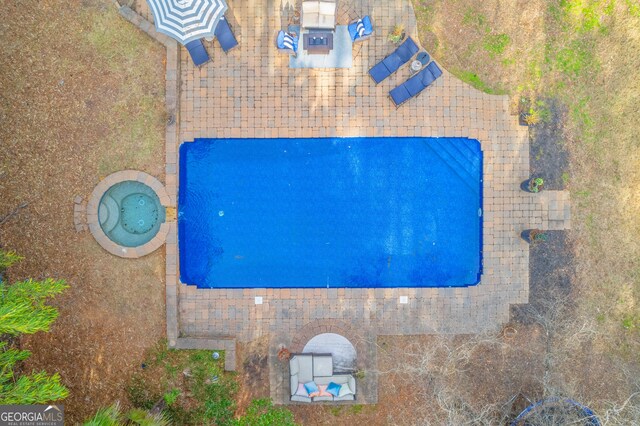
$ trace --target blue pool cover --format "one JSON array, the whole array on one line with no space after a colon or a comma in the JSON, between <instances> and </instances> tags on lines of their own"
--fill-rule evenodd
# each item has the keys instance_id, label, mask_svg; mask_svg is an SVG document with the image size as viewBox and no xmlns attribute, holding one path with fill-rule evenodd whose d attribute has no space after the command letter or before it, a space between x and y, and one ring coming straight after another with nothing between
<instances>
[{"instance_id":1,"label":"blue pool cover","mask_svg":"<svg viewBox=\"0 0 640 426\"><path fill-rule=\"evenodd\" d=\"M199 139L181 145L178 220L180 272L182 282L204 288L393 287L460 287L478 284L482 271L482 152L478 140L463 138L322 138L318 139Z\"/></svg>"}]
</instances>

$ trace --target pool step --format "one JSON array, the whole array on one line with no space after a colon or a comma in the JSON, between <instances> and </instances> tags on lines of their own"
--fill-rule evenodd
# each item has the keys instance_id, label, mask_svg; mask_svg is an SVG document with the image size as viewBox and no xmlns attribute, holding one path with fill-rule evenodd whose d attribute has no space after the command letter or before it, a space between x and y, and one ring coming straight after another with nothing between
<instances>
[{"instance_id":1,"label":"pool step","mask_svg":"<svg viewBox=\"0 0 640 426\"><path fill-rule=\"evenodd\" d=\"M482 176L481 169L481 161L477 154L473 153L470 148L465 147L466 139L438 139L437 141L441 149L451 155L460 168L469 174L472 179L472 182L477 185Z\"/></svg>"},{"instance_id":2,"label":"pool step","mask_svg":"<svg viewBox=\"0 0 640 426\"><path fill-rule=\"evenodd\" d=\"M441 158L441 159L474 193L479 194L479 188L478 181L479 177L477 167L475 167L465 158L460 158L461 154L453 147L447 146L448 142L444 140L432 139L425 143Z\"/></svg>"},{"instance_id":3,"label":"pool step","mask_svg":"<svg viewBox=\"0 0 640 426\"><path fill-rule=\"evenodd\" d=\"M460 165L462 169L466 171L472 176L478 176L480 163L480 160L476 154L472 152L470 148L466 147L466 139L438 139L441 149L445 150L454 157L456 162Z\"/></svg>"},{"instance_id":4,"label":"pool step","mask_svg":"<svg viewBox=\"0 0 640 426\"><path fill-rule=\"evenodd\" d=\"M118 225L120 218L120 208L118 204L114 198L107 194L108 195L104 195L99 206L99 214L100 224L106 234L110 232Z\"/></svg>"},{"instance_id":5,"label":"pool step","mask_svg":"<svg viewBox=\"0 0 640 426\"><path fill-rule=\"evenodd\" d=\"M481 162L481 158L475 150L470 145L475 143L468 139L457 138L455 139L450 139L448 145L453 147L459 152L462 157L466 159L471 166L468 170L473 170L473 173L480 172Z\"/></svg>"}]
</instances>

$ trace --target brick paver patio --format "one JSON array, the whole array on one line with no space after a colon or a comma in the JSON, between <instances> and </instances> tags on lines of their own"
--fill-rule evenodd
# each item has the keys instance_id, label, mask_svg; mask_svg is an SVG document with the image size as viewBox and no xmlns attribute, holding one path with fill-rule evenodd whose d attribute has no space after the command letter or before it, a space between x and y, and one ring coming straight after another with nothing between
<instances>
[{"instance_id":1,"label":"brick paver patio","mask_svg":"<svg viewBox=\"0 0 640 426\"><path fill-rule=\"evenodd\" d=\"M376 87L366 71L394 48L385 38L394 23L404 23L410 36L418 41L414 12L408 0L340 2L338 25L365 13L371 15L376 29L375 37L354 47L353 67L349 69L289 69L288 56L278 52L274 45L275 33L286 25L296 5L278 2L251 2L236 0L229 2L229 19L241 46L224 55L216 41L205 43L213 61L199 69L194 67L185 49L161 38L167 46L167 109L176 120L167 126L165 188L175 206L177 182L177 146L198 137L258 137L389 136L436 136L477 138L484 152L484 205L483 242L484 274L479 285L467 288L328 289L256 289L234 290L199 289L179 282L176 227L171 227L166 243L167 333L170 346L234 348L229 341L248 341L267 334L271 336L271 391L275 402L287 402L287 387L275 357L279 345L294 346L314 331L321 332L334 322L351 325L355 342L369 352L377 335L437 333L475 333L487 328L496 328L509 320L509 305L528 302L529 282L529 246L518 235L526 228L565 229L571 224L568 193L549 191L533 195L519 190L519 184L529 176L529 150L528 129L518 125L518 118L510 115L507 96L484 95L446 72L426 91L397 110L388 98L388 91L410 76L407 65ZM145 1L137 0L134 7L146 20L152 20ZM375 403L378 395L373 385L362 400ZM373 354L362 368L375 368ZM408 296L408 304L399 304L399 296ZM263 297L263 304L255 304L255 296Z\"/></svg>"}]
</instances>

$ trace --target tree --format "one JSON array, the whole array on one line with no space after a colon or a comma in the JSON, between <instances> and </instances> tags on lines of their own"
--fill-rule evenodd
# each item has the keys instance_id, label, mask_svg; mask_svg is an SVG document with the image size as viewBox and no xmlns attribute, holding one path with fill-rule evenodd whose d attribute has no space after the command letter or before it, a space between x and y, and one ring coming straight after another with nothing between
<instances>
[{"instance_id":1,"label":"tree","mask_svg":"<svg viewBox=\"0 0 640 426\"><path fill-rule=\"evenodd\" d=\"M45 304L46 300L60 293L69 286L62 280L46 279L42 281L35 281L30 279L9 285L5 281L0 281L0 335L17 336L21 334L31 334L40 331L49 331L50 325L58 317L58 310L54 307ZM0 404L42 404L65 399L68 395L68 389L62 385L58 374L50 375L43 371L30 374L16 375L17 365L32 355L29 351L10 348L6 342L0 341ZM0 272L21 259L15 252L8 252L0 251Z\"/></svg>"},{"instance_id":2,"label":"tree","mask_svg":"<svg viewBox=\"0 0 640 426\"><path fill-rule=\"evenodd\" d=\"M7 334L13 336L20 334L31 334L41 331L49 331L51 325L58 316L58 310L54 307L45 304L46 299L53 297L68 288L64 280L54 280L49 278L42 281L26 280L9 285L4 282L0 282L0 334Z\"/></svg>"},{"instance_id":3,"label":"tree","mask_svg":"<svg viewBox=\"0 0 640 426\"><path fill-rule=\"evenodd\" d=\"M166 426L170 424L168 420L161 414L152 414L145 410L135 408L123 413L120 408L119 403L116 403L108 407L98 410L92 418L84 422L84 426L126 426L130 425L151 426Z\"/></svg>"},{"instance_id":4,"label":"tree","mask_svg":"<svg viewBox=\"0 0 640 426\"><path fill-rule=\"evenodd\" d=\"M32 354L28 351L8 348L6 342L0 342L0 404L42 404L51 402L61 400L67 397L69 392L60 382L60 377L57 373L50 376L44 371L28 375L21 375L17 378L15 372L15 367L17 363L25 360Z\"/></svg>"}]
</instances>

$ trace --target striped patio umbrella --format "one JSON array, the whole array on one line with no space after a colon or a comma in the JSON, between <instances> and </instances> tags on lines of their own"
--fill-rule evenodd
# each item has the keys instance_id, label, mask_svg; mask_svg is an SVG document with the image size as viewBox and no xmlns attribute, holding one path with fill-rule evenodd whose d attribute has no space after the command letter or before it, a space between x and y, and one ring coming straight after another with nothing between
<instances>
[{"instance_id":1,"label":"striped patio umbrella","mask_svg":"<svg viewBox=\"0 0 640 426\"><path fill-rule=\"evenodd\" d=\"M184 44L197 39L207 37L213 37L216 26L228 8L227 4L225 0L147 0L153 14L155 23L156 30L173 38Z\"/></svg>"}]
</instances>

